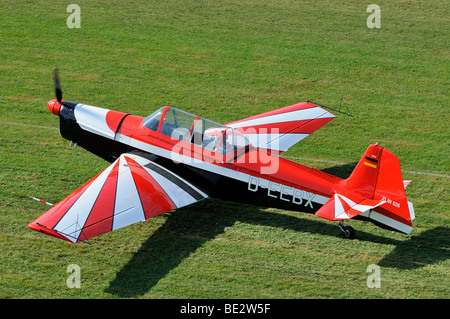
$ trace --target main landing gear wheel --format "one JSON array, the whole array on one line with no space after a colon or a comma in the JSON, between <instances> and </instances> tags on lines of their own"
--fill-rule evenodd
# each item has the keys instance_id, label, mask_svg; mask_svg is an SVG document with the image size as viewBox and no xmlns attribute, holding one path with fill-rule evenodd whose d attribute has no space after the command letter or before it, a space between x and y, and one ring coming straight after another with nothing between
<instances>
[{"instance_id":1,"label":"main landing gear wheel","mask_svg":"<svg viewBox=\"0 0 450 319\"><path fill-rule=\"evenodd\" d=\"M355 234L355 230L350 226L344 226L342 221L339 222L339 227L341 231L343 239L354 239Z\"/></svg>"}]
</instances>

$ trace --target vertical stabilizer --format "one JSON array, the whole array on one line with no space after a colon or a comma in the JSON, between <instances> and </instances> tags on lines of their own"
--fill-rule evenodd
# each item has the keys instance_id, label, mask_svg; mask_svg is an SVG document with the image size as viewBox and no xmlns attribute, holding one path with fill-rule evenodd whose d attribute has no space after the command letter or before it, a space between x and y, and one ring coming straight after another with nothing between
<instances>
[{"instance_id":1,"label":"vertical stabilizer","mask_svg":"<svg viewBox=\"0 0 450 319\"><path fill-rule=\"evenodd\" d=\"M415 217L412 203L407 201L405 190L405 184L402 177L399 160L392 152L378 145L370 145L348 179L335 186L335 195L315 214L321 217L332 220L339 220L352 218L357 216L367 219L376 224L382 227L391 229L405 233L409 233L413 230L412 225L412 221Z\"/></svg>"}]
</instances>

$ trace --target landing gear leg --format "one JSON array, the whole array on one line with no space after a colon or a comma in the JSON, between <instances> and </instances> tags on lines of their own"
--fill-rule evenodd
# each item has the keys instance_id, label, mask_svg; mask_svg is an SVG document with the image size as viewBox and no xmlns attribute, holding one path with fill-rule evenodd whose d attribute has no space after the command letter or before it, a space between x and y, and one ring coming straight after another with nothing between
<instances>
[{"instance_id":1,"label":"landing gear leg","mask_svg":"<svg viewBox=\"0 0 450 319\"><path fill-rule=\"evenodd\" d=\"M354 227L348 226L344 226L343 221L342 219L340 222L339 220L339 225L338 225L341 231L343 238L348 239L354 239L355 232L353 228Z\"/></svg>"}]
</instances>

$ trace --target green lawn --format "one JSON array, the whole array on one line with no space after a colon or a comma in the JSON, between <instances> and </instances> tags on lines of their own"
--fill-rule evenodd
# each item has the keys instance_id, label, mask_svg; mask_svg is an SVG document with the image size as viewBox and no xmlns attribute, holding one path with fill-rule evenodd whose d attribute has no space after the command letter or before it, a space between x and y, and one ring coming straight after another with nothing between
<instances>
[{"instance_id":1,"label":"green lawn","mask_svg":"<svg viewBox=\"0 0 450 319\"><path fill-rule=\"evenodd\" d=\"M450 292L449 127L449 2L444 0L412 1L378 1L381 11L381 29L369 29L366 25L368 3L349 1L242 0L238 1L76 1L81 9L81 28L70 29L66 26L68 1L16 1L2 0L0 9L0 298L448 298ZM56 203L109 165L81 148L74 149L59 135L57 118L49 113L45 103L54 97L52 71L59 66L64 99L145 116L164 105L170 105L221 123L226 123L281 107L308 100L352 113L352 117L340 114L336 119L288 151L285 157L346 178L369 144L378 142L400 157L404 179L414 180L407 189L408 199L414 203L416 215L415 230L410 236L391 232L361 221L348 221L358 231L356 240L342 240L336 224L307 214L235 204L211 199L93 239L90 245L73 245L29 230L26 226L49 208L28 198L29 194ZM67 267L72 264L81 266L81 289L67 287ZM367 267L373 264L380 266L381 287L369 289Z\"/></svg>"}]
</instances>

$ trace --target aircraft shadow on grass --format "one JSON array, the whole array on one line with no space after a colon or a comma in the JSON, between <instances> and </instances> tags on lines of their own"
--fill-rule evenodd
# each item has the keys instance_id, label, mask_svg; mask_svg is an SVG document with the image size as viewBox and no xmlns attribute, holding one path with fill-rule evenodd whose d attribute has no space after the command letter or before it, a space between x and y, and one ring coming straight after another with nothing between
<instances>
[{"instance_id":1,"label":"aircraft shadow on grass","mask_svg":"<svg viewBox=\"0 0 450 319\"><path fill-rule=\"evenodd\" d=\"M105 291L118 296L131 298L140 296L146 293L170 272L205 243L224 233L226 228L232 226L237 222L273 227L330 236L340 237L341 233L336 225L327 223L264 211L257 207L243 204L227 203L225 208L221 200L207 199L192 206L181 209L177 212L171 213L164 224L150 237L142 244L140 248L127 263L117 274ZM394 250L383 258L377 265L384 267L389 267L401 269L413 269L444 261L450 258L450 227L439 227L422 232L417 235L412 234L410 239L401 241L364 232L359 230L356 239L387 245L395 245ZM353 165L346 165L323 170L330 173L339 174L344 178L353 170Z\"/></svg>"}]
</instances>

